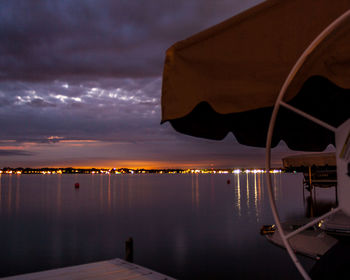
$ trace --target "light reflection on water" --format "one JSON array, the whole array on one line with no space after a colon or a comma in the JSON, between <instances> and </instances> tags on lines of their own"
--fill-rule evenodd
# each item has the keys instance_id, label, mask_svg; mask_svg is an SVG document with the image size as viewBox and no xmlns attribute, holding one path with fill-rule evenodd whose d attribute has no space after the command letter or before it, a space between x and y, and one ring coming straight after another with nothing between
<instances>
[{"instance_id":1,"label":"light reflection on water","mask_svg":"<svg viewBox=\"0 0 350 280\"><path fill-rule=\"evenodd\" d=\"M135 252L134 259L136 263L181 279L220 279L226 277L241 279L250 279L258 276L259 279L298 279L298 274L284 251L272 245L259 235L260 225L273 223L265 188L265 174L255 173L215 175L211 174L161 175L0 175L0 276L16 274L120 257L124 258L124 241L131 235L135 241ZM273 189L282 219L305 215L304 204L302 198L302 175L284 174L273 174ZM75 181L80 183L80 189L74 189Z\"/></svg>"},{"instance_id":2,"label":"light reflection on water","mask_svg":"<svg viewBox=\"0 0 350 280\"><path fill-rule=\"evenodd\" d=\"M191 174L192 176L192 202L193 206L197 209L199 208L199 174Z\"/></svg>"},{"instance_id":3,"label":"light reflection on water","mask_svg":"<svg viewBox=\"0 0 350 280\"><path fill-rule=\"evenodd\" d=\"M2 179L1 181L2 174L0 174L0 216L2 212Z\"/></svg>"},{"instance_id":4,"label":"light reflection on water","mask_svg":"<svg viewBox=\"0 0 350 280\"><path fill-rule=\"evenodd\" d=\"M240 174L234 174L234 184L236 187L236 191L235 195L237 202L235 204L237 208L238 212L238 215L241 216L241 189L240 178Z\"/></svg>"},{"instance_id":5,"label":"light reflection on water","mask_svg":"<svg viewBox=\"0 0 350 280\"><path fill-rule=\"evenodd\" d=\"M62 175L58 175L57 178L57 197L56 201L57 205L57 213L60 213L61 211L62 206L61 199L62 201L61 190L61 179Z\"/></svg>"},{"instance_id":6,"label":"light reflection on water","mask_svg":"<svg viewBox=\"0 0 350 280\"><path fill-rule=\"evenodd\" d=\"M235 195L233 196L234 204L239 216L241 216L242 207L242 203L246 203L246 211L249 213L254 213L257 222L260 222L260 218L262 209L262 205L264 198L264 190L265 174L259 173L239 173L237 174L232 174L234 180L233 186L235 191ZM275 173L277 174L272 174L273 178L273 186L274 196L278 199L278 193L277 193L280 188L280 179L276 179L282 175L277 173Z\"/></svg>"}]
</instances>

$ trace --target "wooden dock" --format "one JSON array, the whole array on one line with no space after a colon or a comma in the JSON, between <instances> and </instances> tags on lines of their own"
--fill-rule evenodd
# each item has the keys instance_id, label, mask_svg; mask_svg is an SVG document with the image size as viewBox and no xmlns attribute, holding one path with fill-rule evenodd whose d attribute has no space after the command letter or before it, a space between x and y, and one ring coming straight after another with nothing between
<instances>
[{"instance_id":1,"label":"wooden dock","mask_svg":"<svg viewBox=\"0 0 350 280\"><path fill-rule=\"evenodd\" d=\"M52 280L80 280L84 279L95 280L157 280L176 280L173 278L165 275L126 261L117 258L115 259L85 264L62 268L49 270L45 271L0 278L2 280L45 280L43 279Z\"/></svg>"}]
</instances>

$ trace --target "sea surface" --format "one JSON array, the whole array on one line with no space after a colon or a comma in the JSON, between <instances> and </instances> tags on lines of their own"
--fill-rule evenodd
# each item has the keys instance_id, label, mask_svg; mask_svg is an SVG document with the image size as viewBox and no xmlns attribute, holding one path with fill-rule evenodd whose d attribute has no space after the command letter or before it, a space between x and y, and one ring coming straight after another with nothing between
<instances>
[{"instance_id":1,"label":"sea surface","mask_svg":"<svg viewBox=\"0 0 350 280\"><path fill-rule=\"evenodd\" d=\"M273 223L266 187L265 174L194 174L90 175L0 175L0 277L92 262L125 257L125 241L131 236L134 241L134 262L138 264L179 279L302 279L284 250L268 242L260 233L260 226ZM303 174L273 174L274 192L282 220L295 219L305 217L307 210L302 184ZM326 203L329 198L334 200L334 189L317 190L317 199ZM315 261L300 256L301 261L309 270ZM78 190L73 186L77 181L81 184Z\"/></svg>"}]
</instances>

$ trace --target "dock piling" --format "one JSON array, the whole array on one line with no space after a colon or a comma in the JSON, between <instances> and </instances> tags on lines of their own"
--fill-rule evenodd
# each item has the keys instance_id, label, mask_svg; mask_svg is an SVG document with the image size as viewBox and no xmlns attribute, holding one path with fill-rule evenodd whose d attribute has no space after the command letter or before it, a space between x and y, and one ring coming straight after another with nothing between
<instances>
[{"instance_id":1,"label":"dock piling","mask_svg":"<svg viewBox=\"0 0 350 280\"><path fill-rule=\"evenodd\" d=\"M129 262L133 262L133 239L134 238L130 237L125 241L125 260Z\"/></svg>"}]
</instances>

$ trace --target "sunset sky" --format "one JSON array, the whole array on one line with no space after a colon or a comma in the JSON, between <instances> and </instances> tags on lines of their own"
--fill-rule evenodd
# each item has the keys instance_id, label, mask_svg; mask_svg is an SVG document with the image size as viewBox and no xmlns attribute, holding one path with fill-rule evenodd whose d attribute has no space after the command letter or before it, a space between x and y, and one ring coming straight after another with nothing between
<instances>
[{"instance_id":1,"label":"sunset sky","mask_svg":"<svg viewBox=\"0 0 350 280\"><path fill-rule=\"evenodd\" d=\"M210 141L179 134L167 123L160 125L161 78L166 49L174 43L230 17L261 1L221 0L217 1L207 0L151 0L145 1L107 0L54 0L46 1L6 0L0 3L0 168L7 166L14 167L66 166L85 167L91 166L100 167L232 167L263 166L265 149L246 147L238 144L231 134L222 141ZM283 145L274 153L276 160L284 155L287 150Z\"/></svg>"}]
</instances>

